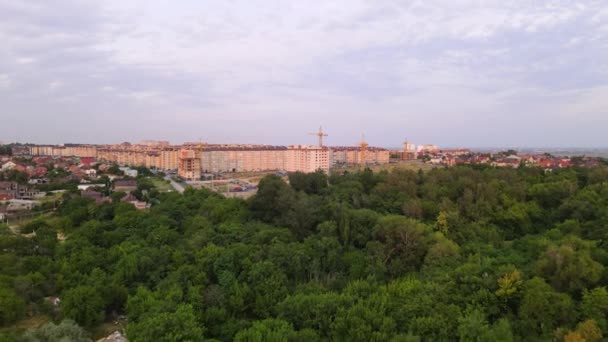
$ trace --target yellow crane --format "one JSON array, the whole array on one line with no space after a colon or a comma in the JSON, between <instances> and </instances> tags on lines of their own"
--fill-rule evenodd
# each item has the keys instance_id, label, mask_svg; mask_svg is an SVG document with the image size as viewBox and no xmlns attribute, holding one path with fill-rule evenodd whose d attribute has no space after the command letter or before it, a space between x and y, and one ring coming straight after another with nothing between
<instances>
[{"instance_id":1,"label":"yellow crane","mask_svg":"<svg viewBox=\"0 0 608 342\"><path fill-rule=\"evenodd\" d=\"M327 137L328 135L323 131L321 125L319 128L319 131L315 133L309 133L309 135L314 135L318 137L319 141L319 143L318 143L320 147L323 147L323 137Z\"/></svg>"},{"instance_id":2,"label":"yellow crane","mask_svg":"<svg viewBox=\"0 0 608 342\"><path fill-rule=\"evenodd\" d=\"M360 162L362 163L366 163L367 161L367 150L369 145L368 144L365 140L365 137L363 133L361 136L361 140L359 144L360 148Z\"/></svg>"}]
</instances>

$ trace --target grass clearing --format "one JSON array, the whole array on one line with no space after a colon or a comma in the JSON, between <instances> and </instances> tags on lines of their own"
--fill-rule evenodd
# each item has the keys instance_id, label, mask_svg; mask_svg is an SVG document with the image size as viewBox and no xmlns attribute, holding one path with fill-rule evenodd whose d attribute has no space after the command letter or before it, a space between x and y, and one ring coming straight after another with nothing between
<instances>
[{"instance_id":1,"label":"grass clearing","mask_svg":"<svg viewBox=\"0 0 608 342\"><path fill-rule=\"evenodd\" d=\"M39 314L41 315L36 315L29 317L27 317L15 323L11 326L6 328L0 329L0 332L6 332L10 331L20 333L22 333L30 329L35 329L40 327L46 323L51 321L50 316Z\"/></svg>"},{"instance_id":2,"label":"grass clearing","mask_svg":"<svg viewBox=\"0 0 608 342\"><path fill-rule=\"evenodd\" d=\"M148 179L150 179L159 192L163 192L174 191L173 187L168 182L163 179L155 177L151 177Z\"/></svg>"}]
</instances>

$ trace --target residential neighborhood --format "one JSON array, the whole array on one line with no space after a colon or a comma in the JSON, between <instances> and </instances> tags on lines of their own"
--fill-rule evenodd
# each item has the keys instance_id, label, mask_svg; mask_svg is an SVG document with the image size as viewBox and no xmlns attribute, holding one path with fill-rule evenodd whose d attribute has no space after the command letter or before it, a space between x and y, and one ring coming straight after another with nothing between
<instances>
[{"instance_id":1,"label":"residential neighborhood","mask_svg":"<svg viewBox=\"0 0 608 342\"><path fill-rule=\"evenodd\" d=\"M94 157L60 156L32 156L27 154L21 146L13 146L12 153L0 155L0 222L9 222L16 219L31 218L53 210L66 197L80 196L91 200L98 204L109 203L116 201L132 204L138 210L148 209L160 183L163 192L172 190L168 181L152 174L145 168L139 168L143 173L133 168L103 161L99 161ZM153 183L149 178L154 178Z\"/></svg>"},{"instance_id":2,"label":"residential neighborhood","mask_svg":"<svg viewBox=\"0 0 608 342\"><path fill-rule=\"evenodd\" d=\"M602 158L597 157L577 156L555 156L548 153L536 154L520 154L514 150L510 150L493 153L477 152L473 152L468 149L458 149L454 150L441 150L419 153L418 158L429 164L446 166L467 165L486 165L494 167L503 167L516 168L522 166L533 166L541 168L546 171L550 171L561 168L565 168L573 166L584 167L594 167L600 165L604 162Z\"/></svg>"}]
</instances>

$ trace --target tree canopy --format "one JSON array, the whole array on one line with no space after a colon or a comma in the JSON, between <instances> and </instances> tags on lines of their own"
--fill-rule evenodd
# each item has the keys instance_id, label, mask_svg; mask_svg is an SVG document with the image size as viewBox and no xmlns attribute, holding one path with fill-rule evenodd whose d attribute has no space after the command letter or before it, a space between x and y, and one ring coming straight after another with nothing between
<instances>
[{"instance_id":1,"label":"tree canopy","mask_svg":"<svg viewBox=\"0 0 608 342\"><path fill-rule=\"evenodd\" d=\"M74 194L67 195L55 213L24 224L20 235L0 226L0 341L90 340L100 325L126 315L128 323L124 332L131 341L335 341L531 341L535 340L600 341L608 330L608 174L606 166L545 171L528 167L505 169L461 166L420 172L401 170L374 172L368 169L356 172L291 174L285 179L271 174L260 181L257 194L249 199L227 198L207 190L187 189L183 194L156 191L153 182L139 179L136 195L143 199L154 198L153 207L142 212L121 201L100 204ZM41 315L53 322L24 332L19 321Z\"/></svg>"}]
</instances>

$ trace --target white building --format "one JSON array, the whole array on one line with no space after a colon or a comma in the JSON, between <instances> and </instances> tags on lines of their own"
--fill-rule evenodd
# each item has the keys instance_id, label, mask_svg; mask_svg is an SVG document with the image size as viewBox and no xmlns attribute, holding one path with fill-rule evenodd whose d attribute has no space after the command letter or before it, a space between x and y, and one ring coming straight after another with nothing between
<instances>
[{"instance_id":1,"label":"white building","mask_svg":"<svg viewBox=\"0 0 608 342\"><path fill-rule=\"evenodd\" d=\"M119 169L127 176L132 177L134 178L138 176L138 171L130 168L128 167L120 167Z\"/></svg>"},{"instance_id":2,"label":"white building","mask_svg":"<svg viewBox=\"0 0 608 342\"><path fill-rule=\"evenodd\" d=\"M6 171L11 170L15 168L17 164L11 161L7 162L8 163L3 164L0 170L2 171Z\"/></svg>"}]
</instances>

